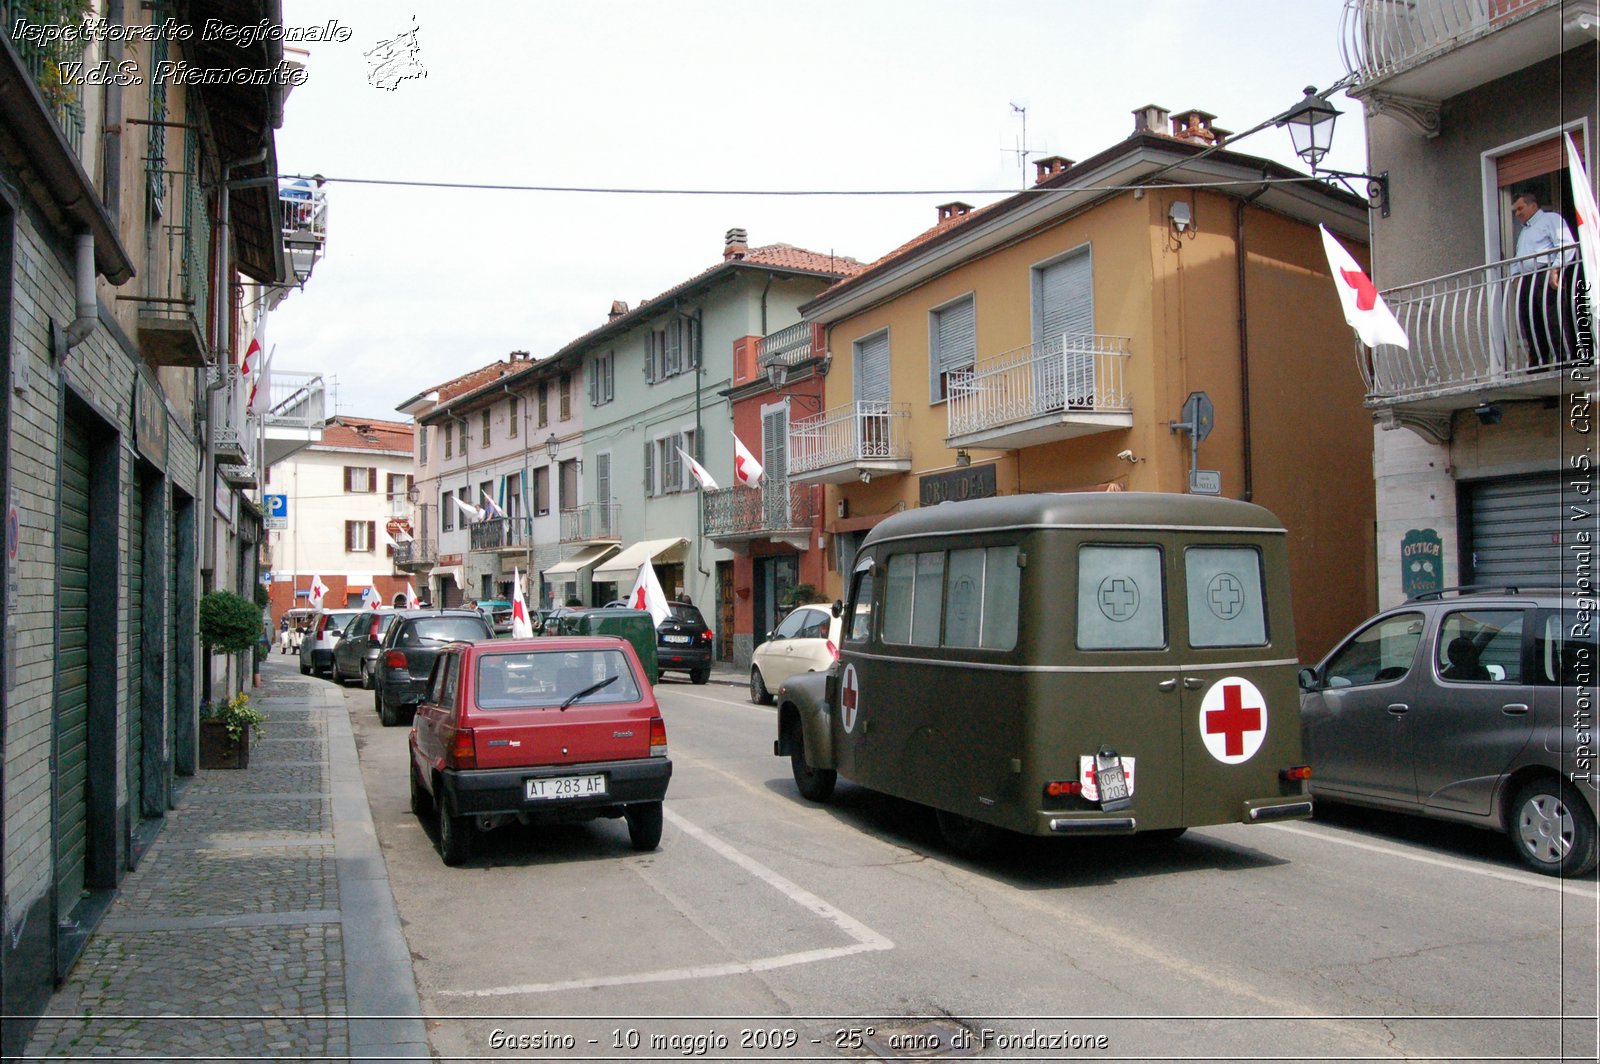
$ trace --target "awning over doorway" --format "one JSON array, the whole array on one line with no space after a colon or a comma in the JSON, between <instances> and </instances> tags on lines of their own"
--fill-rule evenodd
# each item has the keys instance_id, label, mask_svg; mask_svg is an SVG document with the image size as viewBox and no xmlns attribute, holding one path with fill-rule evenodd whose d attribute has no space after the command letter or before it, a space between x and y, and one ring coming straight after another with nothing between
<instances>
[{"instance_id":1,"label":"awning over doorway","mask_svg":"<svg viewBox=\"0 0 1600 1064\"><path fill-rule=\"evenodd\" d=\"M548 580L557 576L578 573L617 552L619 548L614 544L599 544L584 547L571 556L544 570L544 577Z\"/></svg>"},{"instance_id":2,"label":"awning over doorway","mask_svg":"<svg viewBox=\"0 0 1600 1064\"><path fill-rule=\"evenodd\" d=\"M613 582L631 586L642 565L658 557L686 546L688 541L683 537L639 542L628 547L595 569L592 578L596 582Z\"/></svg>"}]
</instances>

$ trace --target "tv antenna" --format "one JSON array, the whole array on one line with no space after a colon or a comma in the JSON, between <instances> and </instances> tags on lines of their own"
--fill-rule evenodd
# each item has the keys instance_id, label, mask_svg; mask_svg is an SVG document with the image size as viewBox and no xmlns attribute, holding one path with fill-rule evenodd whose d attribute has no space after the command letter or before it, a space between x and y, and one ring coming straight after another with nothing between
<instances>
[{"instance_id":1,"label":"tv antenna","mask_svg":"<svg viewBox=\"0 0 1600 1064\"><path fill-rule=\"evenodd\" d=\"M1020 117L1021 123L1021 132L1014 149L1001 149L1013 152L1017 158L1017 163L1021 172L1021 185L1026 189L1028 182L1028 176L1026 172L1027 157L1040 152L1027 146L1026 118L1027 112L1026 103L1020 103L1013 101L1008 101L1012 111Z\"/></svg>"}]
</instances>

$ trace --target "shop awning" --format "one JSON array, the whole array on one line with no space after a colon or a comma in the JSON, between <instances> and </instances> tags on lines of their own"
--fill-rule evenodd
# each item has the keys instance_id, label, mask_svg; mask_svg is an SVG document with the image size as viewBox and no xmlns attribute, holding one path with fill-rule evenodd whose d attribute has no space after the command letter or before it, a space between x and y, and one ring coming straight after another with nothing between
<instances>
[{"instance_id":1,"label":"shop awning","mask_svg":"<svg viewBox=\"0 0 1600 1064\"><path fill-rule=\"evenodd\" d=\"M683 536L669 539L638 542L628 547L595 569L592 578L596 582L613 582L631 587L642 565L653 560L659 556L685 546L688 541Z\"/></svg>"},{"instance_id":2,"label":"shop awning","mask_svg":"<svg viewBox=\"0 0 1600 1064\"><path fill-rule=\"evenodd\" d=\"M618 547L613 544L599 544L586 546L573 555L544 570L544 576L547 580L554 577L567 574L576 574L618 551Z\"/></svg>"}]
</instances>

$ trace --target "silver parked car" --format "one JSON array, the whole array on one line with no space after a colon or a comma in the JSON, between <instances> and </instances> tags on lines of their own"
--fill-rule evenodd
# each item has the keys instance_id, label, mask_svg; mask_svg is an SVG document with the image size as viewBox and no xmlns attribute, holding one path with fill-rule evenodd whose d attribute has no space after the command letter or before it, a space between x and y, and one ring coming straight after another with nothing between
<instances>
[{"instance_id":1,"label":"silver parked car","mask_svg":"<svg viewBox=\"0 0 1600 1064\"><path fill-rule=\"evenodd\" d=\"M1506 832L1523 861L1544 874L1574 876L1593 870L1597 859L1593 705L1598 661L1592 602L1553 591L1463 588L1426 595L1375 616L1352 633L1315 667L1300 672L1305 753L1313 768L1311 787L1318 800L1344 801L1464 823Z\"/></svg>"}]
</instances>

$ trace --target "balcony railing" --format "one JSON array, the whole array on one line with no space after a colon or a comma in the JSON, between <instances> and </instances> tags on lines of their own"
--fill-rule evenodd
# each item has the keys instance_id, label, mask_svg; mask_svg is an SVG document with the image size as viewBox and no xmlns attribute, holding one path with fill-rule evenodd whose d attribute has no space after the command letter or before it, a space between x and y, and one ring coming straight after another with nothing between
<instances>
[{"instance_id":1,"label":"balcony railing","mask_svg":"<svg viewBox=\"0 0 1600 1064\"><path fill-rule=\"evenodd\" d=\"M1346 70L1365 83L1393 75L1495 30L1543 7L1559 6L1564 0L1347 0L1341 18L1340 45Z\"/></svg>"},{"instance_id":2,"label":"balcony railing","mask_svg":"<svg viewBox=\"0 0 1600 1064\"><path fill-rule=\"evenodd\" d=\"M138 303L138 328L144 355L156 365L202 367L211 361L205 320L210 302L211 223L198 177L201 164L201 145L193 130L186 131L184 169L163 172L162 177L171 179L169 201L162 199L164 216L143 295L117 297Z\"/></svg>"},{"instance_id":3,"label":"balcony railing","mask_svg":"<svg viewBox=\"0 0 1600 1064\"><path fill-rule=\"evenodd\" d=\"M820 472L841 467L869 466L873 463L909 462L909 404L880 401L857 401L791 423L789 435L789 469L791 476Z\"/></svg>"},{"instance_id":4,"label":"balcony railing","mask_svg":"<svg viewBox=\"0 0 1600 1064\"><path fill-rule=\"evenodd\" d=\"M320 428L325 423L325 388L322 374L272 371L269 376L270 389L268 410L265 419L269 428L306 429Z\"/></svg>"},{"instance_id":5,"label":"balcony railing","mask_svg":"<svg viewBox=\"0 0 1600 1064\"><path fill-rule=\"evenodd\" d=\"M48 43L20 40L10 36L11 28L22 18L38 18L38 5L27 5L6 0L0 0L0 31L8 36L34 81L73 152L82 157L85 124L82 100L83 87L73 84L70 79L63 76L63 65L81 61L85 55L83 45L73 42L57 42Z\"/></svg>"},{"instance_id":6,"label":"balcony railing","mask_svg":"<svg viewBox=\"0 0 1600 1064\"><path fill-rule=\"evenodd\" d=\"M528 520L508 518L489 519L470 525L470 542L472 550L524 549L532 545L532 537Z\"/></svg>"},{"instance_id":7,"label":"balcony railing","mask_svg":"<svg viewBox=\"0 0 1600 1064\"><path fill-rule=\"evenodd\" d=\"M800 322L760 338L756 342L756 358L758 368L764 370L770 365L793 367L822 356L824 352L819 327L807 322Z\"/></svg>"},{"instance_id":8,"label":"balcony railing","mask_svg":"<svg viewBox=\"0 0 1600 1064\"><path fill-rule=\"evenodd\" d=\"M1129 337L1065 334L1031 345L978 360L970 372L953 374L947 408L948 436L955 437L993 430L1038 419L1073 414L1131 414L1131 402L1126 385L1126 368L1131 358Z\"/></svg>"},{"instance_id":9,"label":"balcony railing","mask_svg":"<svg viewBox=\"0 0 1600 1064\"><path fill-rule=\"evenodd\" d=\"M397 567L410 569L431 568L437 560L437 543L431 539L416 538L410 541L396 544L394 550L394 562Z\"/></svg>"},{"instance_id":10,"label":"balcony railing","mask_svg":"<svg viewBox=\"0 0 1600 1064\"><path fill-rule=\"evenodd\" d=\"M1562 270L1564 281L1557 290L1547 287L1551 270L1536 264L1540 256L1529 255L1481 266L1385 291L1382 297L1408 334L1409 350L1382 344L1369 355L1358 344L1358 362L1366 384L1369 405L1424 401L1495 387L1529 384L1546 375L1546 367L1565 358L1576 344L1575 266ZM1575 257L1575 246L1569 246L1567 256Z\"/></svg>"},{"instance_id":11,"label":"balcony railing","mask_svg":"<svg viewBox=\"0 0 1600 1064\"><path fill-rule=\"evenodd\" d=\"M560 511L560 539L562 543L620 539L620 503L590 503Z\"/></svg>"},{"instance_id":12,"label":"balcony railing","mask_svg":"<svg viewBox=\"0 0 1600 1064\"><path fill-rule=\"evenodd\" d=\"M703 492L704 533L712 539L755 539L770 534L809 528L813 520L812 489L807 485L794 484L785 479L765 480L759 489L736 487Z\"/></svg>"}]
</instances>

